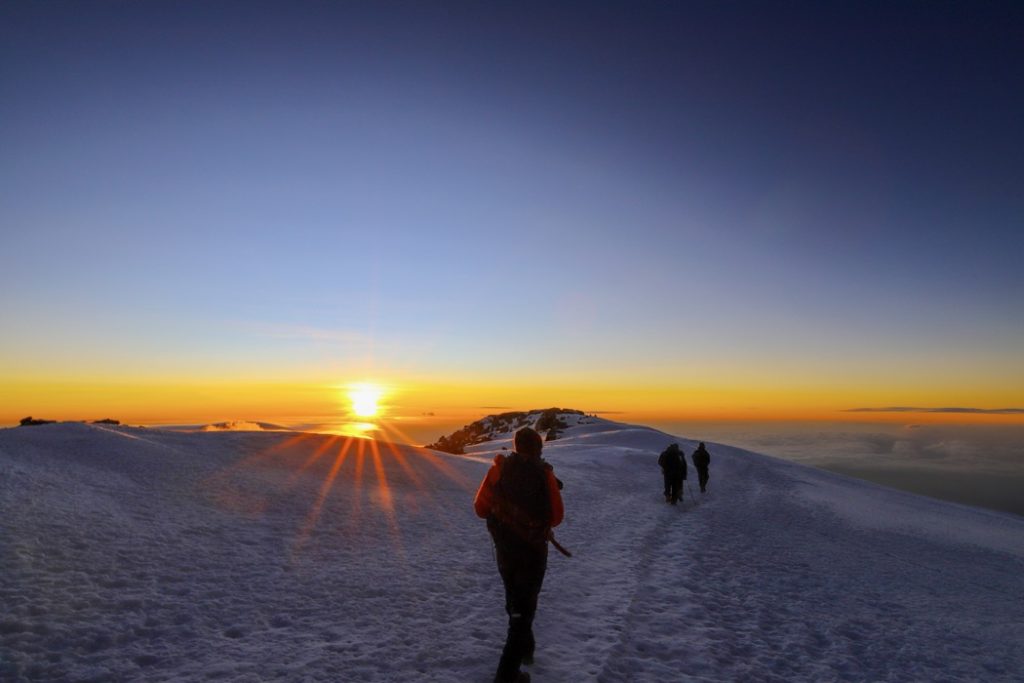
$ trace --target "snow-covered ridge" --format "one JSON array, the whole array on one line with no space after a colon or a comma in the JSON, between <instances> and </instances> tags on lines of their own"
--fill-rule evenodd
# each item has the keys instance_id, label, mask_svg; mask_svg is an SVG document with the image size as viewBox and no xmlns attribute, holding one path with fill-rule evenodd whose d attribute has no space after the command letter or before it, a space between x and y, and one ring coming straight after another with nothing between
<instances>
[{"instance_id":1,"label":"snow-covered ridge","mask_svg":"<svg viewBox=\"0 0 1024 683\"><path fill-rule=\"evenodd\" d=\"M466 456L332 435L261 432L181 432L102 425L58 424L0 430L0 681L122 680L490 681L505 633L502 593L484 524L472 513L471 497L493 454L511 446L511 431L468 448ZM687 487L682 508L663 504L656 455L673 440L691 454L695 442L651 429L587 417L545 444L545 456L565 484L566 520L557 533L574 558L552 554L538 615L534 681L1020 681L1023 668L1024 521L1015 516L944 503L712 443L711 483L706 497Z\"/></svg>"},{"instance_id":2,"label":"snow-covered ridge","mask_svg":"<svg viewBox=\"0 0 1024 683\"><path fill-rule=\"evenodd\" d=\"M437 441L426 447L454 454L466 453L466 448L488 442L509 438L520 428L531 427L541 433L548 442L557 439L563 430L579 425L591 423L597 417L586 415L583 411L553 407L528 411L507 412L488 416L469 424L449 435L442 435Z\"/></svg>"}]
</instances>

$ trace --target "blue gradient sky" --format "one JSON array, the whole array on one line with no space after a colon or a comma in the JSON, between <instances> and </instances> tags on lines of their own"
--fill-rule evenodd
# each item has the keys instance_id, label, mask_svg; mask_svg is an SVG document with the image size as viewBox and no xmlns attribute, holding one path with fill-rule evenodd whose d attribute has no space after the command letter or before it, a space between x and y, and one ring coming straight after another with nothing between
<instances>
[{"instance_id":1,"label":"blue gradient sky","mask_svg":"<svg viewBox=\"0 0 1024 683\"><path fill-rule=\"evenodd\" d=\"M721 411L911 405L1024 406L1024 6L1019 3L514 3L242 3L11 2L0 7L1 372L28 387L55 381L207 379L448 381L477 387L521 380L537 388L537 404L567 399L564 386L652 388L651 409L685 408L705 393ZM481 390L471 405L493 401Z\"/></svg>"}]
</instances>

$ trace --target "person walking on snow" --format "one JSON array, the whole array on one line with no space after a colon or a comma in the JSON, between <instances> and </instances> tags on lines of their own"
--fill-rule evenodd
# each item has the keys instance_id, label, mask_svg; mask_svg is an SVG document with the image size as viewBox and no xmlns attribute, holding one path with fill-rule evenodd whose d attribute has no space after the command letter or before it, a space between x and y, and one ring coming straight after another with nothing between
<instances>
[{"instance_id":1,"label":"person walking on snow","mask_svg":"<svg viewBox=\"0 0 1024 683\"><path fill-rule=\"evenodd\" d=\"M698 474L699 483L701 492L705 494L709 476L710 453L706 450L704 442L700 442L698 447L694 452L691 457Z\"/></svg>"},{"instance_id":2,"label":"person walking on snow","mask_svg":"<svg viewBox=\"0 0 1024 683\"><path fill-rule=\"evenodd\" d=\"M683 481L687 476L687 467L683 451L678 444L674 443L659 455L658 463L662 470L664 485L664 492L666 501L674 505L683 497Z\"/></svg>"},{"instance_id":3,"label":"person walking on snow","mask_svg":"<svg viewBox=\"0 0 1024 683\"><path fill-rule=\"evenodd\" d=\"M508 616L507 636L495 678L496 683L529 681L529 675L520 671L520 665L532 663L535 644L532 626L545 573L551 528L559 525L563 519L564 510L558 482L551 466L541 456L543 441L535 430L528 427L518 430L514 437L514 452L508 455L496 454L493 464L481 483L474 501L476 515L485 519L494 544L498 569L505 588L505 609Z\"/></svg>"}]
</instances>

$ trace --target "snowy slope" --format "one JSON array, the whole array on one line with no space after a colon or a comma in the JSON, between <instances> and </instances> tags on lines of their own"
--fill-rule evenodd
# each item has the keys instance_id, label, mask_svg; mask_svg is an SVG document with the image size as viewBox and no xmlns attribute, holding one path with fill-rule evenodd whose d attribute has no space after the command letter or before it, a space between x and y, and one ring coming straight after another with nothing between
<instances>
[{"instance_id":1,"label":"snowy slope","mask_svg":"<svg viewBox=\"0 0 1024 683\"><path fill-rule=\"evenodd\" d=\"M484 525L471 511L472 495L493 454L510 445L507 438L477 445L464 457L349 438L281 433L189 433L76 424L0 429L0 681L202 681L490 681L504 636L502 594ZM534 681L1020 681L1024 674L1024 519L922 498L713 443L710 493L695 501L688 487L683 508L662 503L656 455L674 439L690 454L694 443L645 428L569 416L576 424L544 450L565 485L567 517L557 537L576 554L571 560L552 552L538 616Z\"/></svg>"}]
</instances>

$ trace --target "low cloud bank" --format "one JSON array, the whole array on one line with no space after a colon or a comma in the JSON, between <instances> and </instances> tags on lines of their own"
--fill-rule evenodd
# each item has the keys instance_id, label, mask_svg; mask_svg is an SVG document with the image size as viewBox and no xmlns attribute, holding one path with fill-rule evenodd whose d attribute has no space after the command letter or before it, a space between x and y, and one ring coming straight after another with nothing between
<instances>
[{"instance_id":1,"label":"low cloud bank","mask_svg":"<svg viewBox=\"0 0 1024 683\"><path fill-rule=\"evenodd\" d=\"M907 425L799 422L781 423L689 423L659 423L658 428L680 436L733 445L888 486L947 500L1024 515L1024 498L1018 493L1024 489L1024 425Z\"/></svg>"},{"instance_id":2,"label":"low cloud bank","mask_svg":"<svg viewBox=\"0 0 1024 683\"><path fill-rule=\"evenodd\" d=\"M1006 408L992 409L968 407L944 407L932 408L918 407L892 406L890 407L866 407L849 409L843 412L860 413L938 413L963 414L982 414L1001 415L1024 414L1024 408Z\"/></svg>"},{"instance_id":3,"label":"low cloud bank","mask_svg":"<svg viewBox=\"0 0 1024 683\"><path fill-rule=\"evenodd\" d=\"M817 466L828 466L838 463L850 467L944 470L956 472L983 472L991 474L1021 474L1024 461L1024 425L908 425L887 430L885 426L874 425L867 429L848 428L791 430L761 434L751 433L742 436L746 446L756 450Z\"/></svg>"},{"instance_id":4,"label":"low cloud bank","mask_svg":"<svg viewBox=\"0 0 1024 683\"><path fill-rule=\"evenodd\" d=\"M201 431L288 431L288 428L279 425L261 422L257 422L240 420L241 421L230 421L206 425L201 428Z\"/></svg>"},{"instance_id":5,"label":"low cloud bank","mask_svg":"<svg viewBox=\"0 0 1024 683\"><path fill-rule=\"evenodd\" d=\"M888 486L938 498L1024 515L1024 501L1019 492L1024 489L1024 425L910 425L888 428L882 425L860 426L837 426L831 429L791 427L787 430L765 433L745 432L739 438L743 447Z\"/></svg>"}]
</instances>

